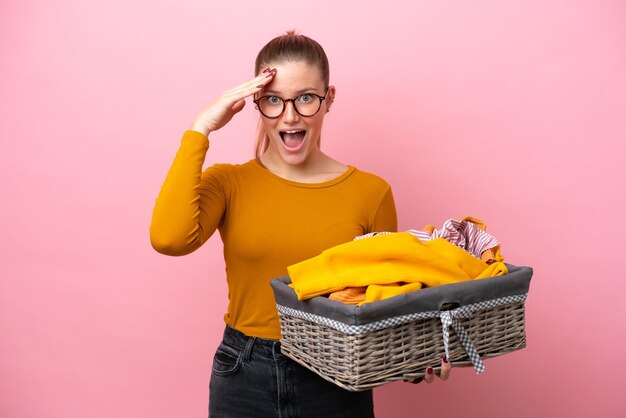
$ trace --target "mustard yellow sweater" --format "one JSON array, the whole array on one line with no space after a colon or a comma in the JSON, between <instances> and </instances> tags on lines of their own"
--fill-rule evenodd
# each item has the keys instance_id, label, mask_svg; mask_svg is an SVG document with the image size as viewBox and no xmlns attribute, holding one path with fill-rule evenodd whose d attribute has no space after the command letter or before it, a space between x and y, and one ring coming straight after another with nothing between
<instances>
[{"instance_id":1,"label":"mustard yellow sweater","mask_svg":"<svg viewBox=\"0 0 626 418\"><path fill-rule=\"evenodd\" d=\"M503 262L495 262L490 265L442 238L422 242L408 231L394 234L381 235L349 242L327 249L317 256L288 267L288 272L294 289L300 300L330 293L349 287L370 286L364 303L385 298L424 287L430 287L505 274L509 271ZM400 282L409 284L404 286L398 286Z\"/></svg>"},{"instance_id":2,"label":"mustard yellow sweater","mask_svg":"<svg viewBox=\"0 0 626 418\"><path fill-rule=\"evenodd\" d=\"M254 160L241 164L217 164L202 170L209 144L207 136L191 130L184 132L180 146L155 202L150 229L150 239L155 250L166 255L181 256L195 251L218 229L223 242L229 297L228 310L224 317L226 323L248 335L274 339L281 338L275 300L269 283L270 279L287 274L287 266L314 257L326 249L352 240L355 236L374 231L397 231L396 211L390 186L381 178L350 166L348 170L334 180L313 184L290 181L273 174ZM218 277L209 277L212 281L222 279Z\"/></svg>"}]
</instances>

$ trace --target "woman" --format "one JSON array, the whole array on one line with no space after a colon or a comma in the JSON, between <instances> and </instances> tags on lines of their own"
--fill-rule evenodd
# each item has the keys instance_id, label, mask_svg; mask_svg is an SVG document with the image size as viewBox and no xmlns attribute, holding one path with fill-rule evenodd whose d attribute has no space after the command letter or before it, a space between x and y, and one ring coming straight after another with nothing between
<instances>
[{"instance_id":1,"label":"woman","mask_svg":"<svg viewBox=\"0 0 626 418\"><path fill-rule=\"evenodd\" d=\"M323 379L280 353L280 328L274 297L268 282L271 278L285 275L287 266L318 255L325 249L351 240L358 235L373 231L397 231L397 218L391 188L383 179L340 162L321 152L320 141L323 122L335 99L336 89L329 84L329 69L326 54L318 43L307 37L290 32L271 41L258 53L255 66L256 77L227 91L199 115L183 136L180 147L156 201L150 230L152 246L160 253L177 256L190 253L199 247L218 229L223 240L229 296L229 303L223 340L215 354L210 383L209 416L214 417L373 417L372 391L349 392ZM245 99L252 96L261 119L255 158L241 165L217 164L202 171L211 133L221 128L245 107ZM442 360L441 378L446 379L451 366ZM430 368L424 380L432 382L435 376Z\"/></svg>"}]
</instances>

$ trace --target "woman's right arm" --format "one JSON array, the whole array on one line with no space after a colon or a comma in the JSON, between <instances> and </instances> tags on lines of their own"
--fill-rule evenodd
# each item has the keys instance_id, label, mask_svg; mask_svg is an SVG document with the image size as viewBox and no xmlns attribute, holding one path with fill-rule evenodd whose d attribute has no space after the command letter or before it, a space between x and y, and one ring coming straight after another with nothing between
<instances>
[{"instance_id":1,"label":"woman's right arm","mask_svg":"<svg viewBox=\"0 0 626 418\"><path fill-rule=\"evenodd\" d=\"M214 232L222 215L225 202L224 198L214 191L217 189L208 182L206 189L213 192L208 194L209 199L202 197L202 203L199 187L202 181L202 167L209 145L207 136L192 130L188 130L184 134L178 151L159 193L154 206L150 231L150 238L153 248L160 253L175 256L189 254L201 246ZM201 213L206 215L201 219Z\"/></svg>"},{"instance_id":2,"label":"woman's right arm","mask_svg":"<svg viewBox=\"0 0 626 418\"><path fill-rule=\"evenodd\" d=\"M212 167L202 173L202 168L209 145L208 135L228 123L236 113L243 109L246 97L258 92L272 80L275 71L268 71L226 92L200 114L183 136L180 146L155 203L150 228L150 240L154 249L163 254L177 256L188 254L196 250L215 232L223 217L226 205L226 198L219 170Z\"/></svg>"}]
</instances>

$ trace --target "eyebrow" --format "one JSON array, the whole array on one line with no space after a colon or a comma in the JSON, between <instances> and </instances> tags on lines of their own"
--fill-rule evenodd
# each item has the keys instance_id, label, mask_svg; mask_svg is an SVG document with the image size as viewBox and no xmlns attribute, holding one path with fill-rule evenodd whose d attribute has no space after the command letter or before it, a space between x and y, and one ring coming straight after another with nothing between
<instances>
[{"instance_id":1,"label":"eyebrow","mask_svg":"<svg viewBox=\"0 0 626 418\"><path fill-rule=\"evenodd\" d=\"M296 95L299 95L305 92L311 91L313 90L317 90L316 88L310 87L311 88L307 88L296 91ZM273 90L263 90L264 93L280 94L281 92Z\"/></svg>"}]
</instances>

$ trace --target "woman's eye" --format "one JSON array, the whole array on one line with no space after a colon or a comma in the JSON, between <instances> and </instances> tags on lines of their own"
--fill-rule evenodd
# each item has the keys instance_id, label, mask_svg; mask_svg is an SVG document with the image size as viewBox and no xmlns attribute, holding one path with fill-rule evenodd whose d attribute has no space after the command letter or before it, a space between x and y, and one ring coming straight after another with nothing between
<instances>
[{"instance_id":1,"label":"woman's eye","mask_svg":"<svg viewBox=\"0 0 626 418\"><path fill-rule=\"evenodd\" d=\"M271 105L279 104L281 101L281 99L276 96L268 96L267 99L268 103L273 104Z\"/></svg>"},{"instance_id":2,"label":"woman's eye","mask_svg":"<svg viewBox=\"0 0 626 418\"><path fill-rule=\"evenodd\" d=\"M312 99L312 98L310 94L304 94L299 97L299 101L303 103L307 103L311 101Z\"/></svg>"}]
</instances>

